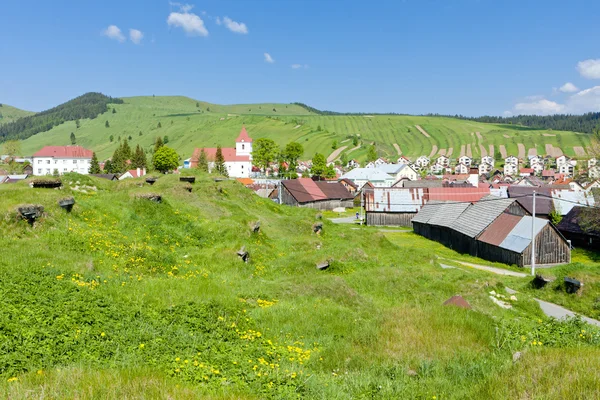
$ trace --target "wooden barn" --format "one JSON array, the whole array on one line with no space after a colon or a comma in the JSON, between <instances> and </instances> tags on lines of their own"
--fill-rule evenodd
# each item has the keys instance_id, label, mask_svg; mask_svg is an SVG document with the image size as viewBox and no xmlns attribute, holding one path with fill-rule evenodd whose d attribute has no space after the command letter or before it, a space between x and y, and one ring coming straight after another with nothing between
<instances>
[{"instance_id":1,"label":"wooden barn","mask_svg":"<svg viewBox=\"0 0 600 400\"><path fill-rule=\"evenodd\" d=\"M505 199L492 196L487 196L475 203L453 202L438 203L433 201L424 206L413 220L414 231L423 236L441 243L461 253L467 253L491 261L520 266L530 265L531 253L533 219L522 205L515 199ZM547 219L535 218L535 230L536 264L547 265L566 263L570 262L570 247L567 241Z\"/></svg>"},{"instance_id":2,"label":"wooden barn","mask_svg":"<svg viewBox=\"0 0 600 400\"><path fill-rule=\"evenodd\" d=\"M585 211L586 207L574 206L563 218L557 226L558 230L569 240L570 240L572 245L576 247L583 247L595 250L600 250L600 230L590 229L585 229L580 222L581 220L581 213Z\"/></svg>"},{"instance_id":3,"label":"wooden barn","mask_svg":"<svg viewBox=\"0 0 600 400\"><path fill-rule=\"evenodd\" d=\"M364 196L364 202L366 217L366 225L409 226L410 228L412 219L426 202L427 190L422 188L379 188L370 186L363 188Z\"/></svg>"},{"instance_id":4,"label":"wooden barn","mask_svg":"<svg viewBox=\"0 0 600 400\"><path fill-rule=\"evenodd\" d=\"M300 179L285 180L281 182L281 196L282 204L301 207L305 207L323 210L331 210L339 207L352 208L354 196L340 182L317 181L307 178L298 178Z\"/></svg>"}]
</instances>

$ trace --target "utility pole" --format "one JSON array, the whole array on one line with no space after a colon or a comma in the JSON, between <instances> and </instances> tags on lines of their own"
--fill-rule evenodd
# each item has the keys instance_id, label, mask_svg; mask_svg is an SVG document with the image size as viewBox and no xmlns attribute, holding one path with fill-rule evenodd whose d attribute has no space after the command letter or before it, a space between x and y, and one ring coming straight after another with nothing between
<instances>
[{"instance_id":1,"label":"utility pole","mask_svg":"<svg viewBox=\"0 0 600 400\"><path fill-rule=\"evenodd\" d=\"M531 253L531 275L535 277L535 229L536 207L536 193L534 189L533 193L533 197L532 218L532 230Z\"/></svg>"}]
</instances>

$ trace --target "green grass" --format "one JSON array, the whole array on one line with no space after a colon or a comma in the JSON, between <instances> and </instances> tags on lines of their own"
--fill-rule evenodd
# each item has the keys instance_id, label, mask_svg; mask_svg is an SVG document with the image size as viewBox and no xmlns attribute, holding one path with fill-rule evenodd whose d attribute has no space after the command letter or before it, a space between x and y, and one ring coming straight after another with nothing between
<instances>
[{"instance_id":1,"label":"green grass","mask_svg":"<svg viewBox=\"0 0 600 400\"><path fill-rule=\"evenodd\" d=\"M334 150L330 146L335 139L340 146L349 146L345 151L349 157L364 161L367 154L367 145L375 143L380 155L396 159L397 153L392 144L398 143L403 154L413 158L424 154L428 155L435 144L440 149L454 148L452 157L459 157L461 145L470 143L474 157L481 157L478 143L484 144L486 151L491 143L498 152L500 144L505 144L508 152L517 155L517 143L524 143L527 148L535 146L540 154L546 153L544 146L547 142L559 147L559 136L542 136L546 134L560 135L560 146L567 156L575 156L573 146L589 146L589 135L566 132L526 129L509 125L487 124L449 118L389 115L378 115L371 118L363 116L325 116L311 114L300 106L289 104L218 105L201 102L185 97L124 97L125 104L112 105L118 113L108 112L95 119L81 121L81 127L77 129L74 122L69 122L29 138L23 142L23 151L30 155L45 145L70 145L70 133L75 132L77 143L97 152L100 158L109 158L118 146L118 139L132 138L131 143L149 150L157 136L169 136L169 143L184 159L190 157L195 147L231 146L244 123L253 138L271 138L281 146L291 141L299 141L305 148L304 158L310 159L317 151L328 155ZM341 143L347 136L359 134L363 142L363 147L352 152L352 142ZM421 125L432 137L426 137L417 131L414 125ZM483 140L479 141L473 132L481 132ZM104 126L107 120L110 125L109 129ZM115 138L112 144L109 139L111 135ZM159 121L163 127L157 129Z\"/></svg>"},{"instance_id":2,"label":"green grass","mask_svg":"<svg viewBox=\"0 0 600 400\"><path fill-rule=\"evenodd\" d=\"M526 371L548 364L539 374L556 383L543 388L529 380L510 387L516 398L531 392L542 398L559 398L570 385L582 382L576 394L590 398L596 393L589 371L600 367L599 357L591 357L600 342L599 332L576 321L562 324L546 319L530 296L522 292L511 310L500 309L489 300L488 291L515 284L515 278L495 276L478 270L440 269L436 256L461 257L411 233L383 233L369 227L357 230L351 225L334 225L325 219L322 236L311 233L318 211L280 206L257 196L235 181L216 182L200 173L192 193L183 190L175 175L161 176L154 186L141 186L143 179L114 182L76 175L64 176L64 190L31 189L26 182L0 186L0 227L2 231L0 269L0 397L7 398L284 398L478 398L489 389L514 382L515 369ZM32 227L17 217L16 206L30 202L45 206L45 216ZM441 305L448 297L460 293L474 308L469 311ZM70 215L58 207L56 200L72 194L78 202ZM165 199L160 205L136 198L137 193L160 192ZM550 364L558 353L566 355L561 363L568 365L569 376ZM245 265L235 253L243 245L250 252L251 261ZM318 272L314 264L330 258L331 268ZM523 366L513 364L512 353L523 350ZM260 219L261 233L251 234L251 225ZM578 368L578 357L585 357L587 369ZM88 194L77 191L72 187L86 185ZM590 332L585 338L578 336L582 328Z\"/></svg>"},{"instance_id":3,"label":"green grass","mask_svg":"<svg viewBox=\"0 0 600 400\"><path fill-rule=\"evenodd\" d=\"M19 109L3 103L1 108L0 106L0 124L8 123L20 118L30 115L35 113L28 111Z\"/></svg>"}]
</instances>

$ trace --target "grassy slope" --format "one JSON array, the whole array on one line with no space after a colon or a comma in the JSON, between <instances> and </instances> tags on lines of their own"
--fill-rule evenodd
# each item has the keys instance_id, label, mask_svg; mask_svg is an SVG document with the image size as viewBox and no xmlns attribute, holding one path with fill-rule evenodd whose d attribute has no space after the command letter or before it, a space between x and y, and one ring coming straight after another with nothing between
<instances>
[{"instance_id":1,"label":"grassy slope","mask_svg":"<svg viewBox=\"0 0 600 400\"><path fill-rule=\"evenodd\" d=\"M59 398L241 398L442 398L501 398L499 387L513 398L536 397L559 398L572 387L578 387L572 398L592 398L600 382L597 375L588 373L600 367L599 336L580 338L580 324L558 325L544 319L535 303L522 294L510 312L497 307L487 298L489 289L518 285L517 278L498 277L479 271L443 270L433 261L436 255L454 258L464 257L410 233L392 233L388 237L372 228L354 230L326 222L322 237L311 233L316 211L279 206L256 196L234 181L216 183L200 174L192 194L182 190L176 176L163 176L152 188L137 185L142 181L130 180L116 183L78 176L65 176L66 187L61 191L29 188L26 183L0 186L3 202L0 206L3 256L0 260L0 349L0 397L18 398L44 395ZM15 206L32 202L44 205L47 215L32 229L16 218ZM458 292L474 306L472 312L440 305L443 301ZM133 195L150 191L162 193L165 199L162 205L135 199ZM55 205L59 198L72 194L78 202L70 215ZM531 380L515 381L520 373L532 371L556 384L540 385ZM251 263L243 264L234 253L244 244L251 254ZM315 262L333 258L330 270L317 272ZM84 184L98 188L90 194L73 191L72 186ZM258 219L263 224L259 236L250 234L250 225ZM523 363L513 366L512 352L524 350ZM585 357L586 369L578 368L577 357ZM543 339L545 346L532 344Z\"/></svg>"},{"instance_id":2,"label":"grassy slope","mask_svg":"<svg viewBox=\"0 0 600 400\"><path fill-rule=\"evenodd\" d=\"M536 148L539 154L545 154L545 143L551 143L562 148L567 155L574 156L573 146L585 147L590 143L587 135L568 132L533 130L511 126L488 124L445 118L409 116L327 116L311 115L304 109L296 105L272 104L237 105L223 106L199 102L200 107L196 107L196 100L184 97L133 97L124 99L126 104L114 105L116 115L110 112L95 119L81 121L81 129L76 129L74 122L65 123L47 132L36 135L23 142L24 153L32 154L44 145L70 145L70 133L75 132L79 144L95 150L100 158L106 158L112 155L117 146L117 139L131 136L133 146L138 144L150 150L155 137L168 135L170 141L169 145L175 148L183 158L188 158L196 147L231 146L244 122L253 138L269 137L282 146L293 140L299 141L305 148L305 158L311 158L316 151L329 155L332 151L331 144L336 139L340 146L348 146L346 152L349 158L366 159L366 144L376 143L380 154L393 158L397 155L392 143L398 143L404 154L413 157L424 154L429 155L434 144L440 149L453 148L453 157L458 157L462 145L470 144L475 158L480 156L477 137L471 132L481 132L486 150L492 143L498 152L499 144L505 144L508 152L518 155L517 143L524 143L527 148ZM353 147L351 142L340 143L349 135L360 134L365 146L353 152L348 151ZM417 131L414 125L421 125L432 137L428 138ZM112 144L108 139L111 135L116 139ZM104 128L108 119L111 128ZM162 128L156 128L160 121ZM544 133L557 136L543 136Z\"/></svg>"},{"instance_id":3,"label":"grassy slope","mask_svg":"<svg viewBox=\"0 0 600 400\"><path fill-rule=\"evenodd\" d=\"M20 118L33 114L34 112L23 110L4 104L0 108L0 124L8 123Z\"/></svg>"}]
</instances>

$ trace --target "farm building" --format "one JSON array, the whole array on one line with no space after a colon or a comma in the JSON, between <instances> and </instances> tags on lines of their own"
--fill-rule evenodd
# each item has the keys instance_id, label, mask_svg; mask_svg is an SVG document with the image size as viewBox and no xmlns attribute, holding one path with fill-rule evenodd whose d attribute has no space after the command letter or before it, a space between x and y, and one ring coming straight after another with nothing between
<instances>
[{"instance_id":1,"label":"farm building","mask_svg":"<svg viewBox=\"0 0 600 400\"><path fill-rule=\"evenodd\" d=\"M426 203L427 189L419 188L379 188L373 187L363 189L364 193L366 220L366 225L388 225L411 226L411 220L418 212L422 206Z\"/></svg>"},{"instance_id":2,"label":"farm building","mask_svg":"<svg viewBox=\"0 0 600 400\"><path fill-rule=\"evenodd\" d=\"M369 186L364 188L366 219L367 225L397 225L410 227L412 218L420 211L421 207L431 201L468 202L475 202L490 193L489 188L477 188L467 184L463 187L404 187L380 188ZM428 181L417 181L412 183Z\"/></svg>"},{"instance_id":3,"label":"farm building","mask_svg":"<svg viewBox=\"0 0 600 400\"><path fill-rule=\"evenodd\" d=\"M585 211L585 207L578 206L574 206L563 218L557 226L558 230L576 247L584 247L596 250L600 248L600 230L582 227L581 220L581 213Z\"/></svg>"},{"instance_id":4,"label":"farm building","mask_svg":"<svg viewBox=\"0 0 600 400\"><path fill-rule=\"evenodd\" d=\"M282 204L326 210L331 210L338 207L345 207L349 208L353 207L353 201L354 197L340 182L314 181L308 178L298 178L300 179L285 180L281 182L281 196Z\"/></svg>"},{"instance_id":5,"label":"farm building","mask_svg":"<svg viewBox=\"0 0 600 400\"><path fill-rule=\"evenodd\" d=\"M413 227L415 232L430 239L435 240L459 252L466 253L492 261L521 266L530 265L532 235L531 237L533 219L522 205L514 199L505 199L492 196L487 196L472 205L467 202L450 202L442 203L432 202L424 206L413 220ZM570 262L570 249L569 244L556 228L545 219L535 218L536 264L557 264Z\"/></svg>"}]
</instances>

